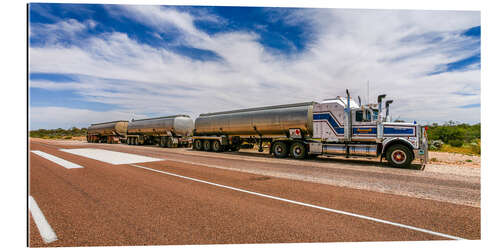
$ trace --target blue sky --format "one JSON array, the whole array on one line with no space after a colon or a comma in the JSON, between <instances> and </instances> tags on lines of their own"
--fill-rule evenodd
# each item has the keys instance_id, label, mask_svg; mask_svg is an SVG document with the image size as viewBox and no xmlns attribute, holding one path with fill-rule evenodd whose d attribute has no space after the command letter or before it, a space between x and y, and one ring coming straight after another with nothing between
<instances>
[{"instance_id":1,"label":"blue sky","mask_svg":"<svg viewBox=\"0 0 500 250\"><path fill-rule=\"evenodd\" d=\"M395 101L391 110L394 118L430 123L452 120L471 123L480 122L480 13L476 11L435 11L286 8L212 7L66 4L29 4L30 86L30 129L49 128L87 127L90 123L112 120L150 117L184 113L196 117L201 113L251 107L317 100L343 95L347 87L353 93L367 99L367 81L371 82L369 101L374 102L376 94L385 93Z\"/></svg>"}]
</instances>

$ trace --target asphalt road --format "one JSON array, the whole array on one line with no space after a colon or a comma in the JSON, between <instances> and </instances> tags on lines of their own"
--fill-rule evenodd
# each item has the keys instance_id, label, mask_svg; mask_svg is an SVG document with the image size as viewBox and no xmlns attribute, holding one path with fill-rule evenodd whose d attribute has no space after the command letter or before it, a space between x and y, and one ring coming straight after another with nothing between
<instances>
[{"instance_id":1,"label":"asphalt road","mask_svg":"<svg viewBox=\"0 0 500 250\"><path fill-rule=\"evenodd\" d=\"M39 229L35 220L40 221L30 203L29 222L29 243L30 247L74 246L166 245L248 243L384 241L444 240L460 238L467 239L480 239L480 207L415 197L322 183L321 178L303 181L296 176L309 173L312 162L273 159L245 154L216 155L212 153L139 146L90 144L65 144L33 139L30 143L29 164L29 193L43 214L46 223L58 239L48 243L43 239L47 229ZM158 161L114 164L60 150L73 148L105 149L109 152L121 152L156 158ZM377 178L391 179L416 186L421 189L438 187L440 178L414 175L414 170L396 170L397 174ZM342 167L334 168L326 167L330 163L320 161L313 163L341 176L347 174L367 178L371 175L377 176L378 170L357 162L339 164L358 165L354 169ZM65 160L82 167L68 169L33 152L39 151ZM468 184L459 180L443 181L445 189L464 190L452 187ZM282 173L278 174L260 174L256 169L264 173ZM469 189L478 188L470 183Z\"/></svg>"}]
</instances>

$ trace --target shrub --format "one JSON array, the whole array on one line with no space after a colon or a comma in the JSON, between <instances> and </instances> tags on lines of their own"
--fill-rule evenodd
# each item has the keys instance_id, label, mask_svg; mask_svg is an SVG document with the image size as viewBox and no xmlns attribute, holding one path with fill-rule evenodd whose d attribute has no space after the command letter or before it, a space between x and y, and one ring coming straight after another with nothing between
<instances>
[{"instance_id":1,"label":"shrub","mask_svg":"<svg viewBox=\"0 0 500 250\"><path fill-rule=\"evenodd\" d=\"M444 144L443 141L439 140L431 140L429 143L429 149L432 150L437 150L441 149L441 148L443 145Z\"/></svg>"},{"instance_id":2,"label":"shrub","mask_svg":"<svg viewBox=\"0 0 500 250\"><path fill-rule=\"evenodd\" d=\"M475 140L474 142L470 143L471 150L475 153L479 155L481 154L481 144L480 140Z\"/></svg>"},{"instance_id":3,"label":"shrub","mask_svg":"<svg viewBox=\"0 0 500 250\"><path fill-rule=\"evenodd\" d=\"M463 146L463 142L462 140L454 139L452 140L450 140L449 143L451 146L456 147L461 147Z\"/></svg>"}]
</instances>

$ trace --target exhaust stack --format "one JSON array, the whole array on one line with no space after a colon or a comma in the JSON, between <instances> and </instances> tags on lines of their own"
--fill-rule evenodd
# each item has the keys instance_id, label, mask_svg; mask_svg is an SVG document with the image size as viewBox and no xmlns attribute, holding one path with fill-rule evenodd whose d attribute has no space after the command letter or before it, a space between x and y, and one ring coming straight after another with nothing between
<instances>
[{"instance_id":1,"label":"exhaust stack","mask_svg":"<svg viewBox=\"0 0 500 250\"><path fill-rule=\"evenodd\" d=\"M381 115L382 113L382 101L386 96L386 94L381 94L383 95L379 95L377 99L378 105L378 121L382 121Z\"/></svg>"},{"instance_id":2,"label":"exhaust stack","mask_svg":"<svg viewBox=\"0 0 500 250\"><path fill-rule=\"evenodd\" d=\"M349 89L346 89L347 99L347 108L345 109L346 125L344 128L344 137L345 141L351 141L352 134L352 119L350 103L350 94L348 90Z\"/></svg>"},{"instance_id":3,"label":"exhaust stack","mask_svg":"<svg viewBox=\"0 0 500 250\"><path fill-rule=\"evenodd\" d=\"M387 100L385 105L386 111L386 113L385 117L386 121L390 122L389 111L389 106L392 102L393 104L393 100Z\"/></svg>"}]
</instances>

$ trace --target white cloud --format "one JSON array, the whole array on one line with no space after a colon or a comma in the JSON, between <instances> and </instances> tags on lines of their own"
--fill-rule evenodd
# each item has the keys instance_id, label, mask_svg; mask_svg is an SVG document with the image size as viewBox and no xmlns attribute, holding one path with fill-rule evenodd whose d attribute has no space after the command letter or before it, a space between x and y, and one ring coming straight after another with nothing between
<instances>
[{"instance_id":1,"label":"white cloud","mask_svg":"<svg viewBox=\"0 0 500 250\"><path fill-rule=\"evenodd\" d=\"M126 6L124 14L154 28L159 35L171 28L182 30L185 35L184 42L190 46L215 52L223 59L218 61L197 61L174 53L162 48L155 48L133 40L125 34L116 32L94 37L76 45L63 47L56 45L30 48L30 72L44 72L81 75L80 83L68 84L61 83L31 82L32 86L43 88L58 88L62 86L76 89L86 100L118 105L125 110L132 110L138 114L153 113L165 114L188 113L194 116L201 113L265 105L281 104L322 99L344 94L347 87L355 95L365 96L366 82L370 81L371 102L378 93L387 93L388 97L395 100L392 109L394 117L431 122L453 120L476 122L480 120L479 108L461 109L457 107L480 102L480 95L464 95L452 94L465 91L477 91L480 87L480 69L460 72L450 72L428 76L438 66L470 56L472 52L459 52L461 48L474 42L468 38L457 35L458 31L479 25L479 12L429 11L392 11L308 9L290 13L283 18L290 23L306 20L313 24L315 37L301 54L286 56L267 52L258 41L258 34L246 32L230 32L208 35L194 26L195 17L188 13L156 6ZM400 42L404 37L438 33L441 38L430 44L423 40L412 40L406 43ZM108 119L114 115L110 113Z\"/></svg>"},{"instance_id":2,"label":"white cloud","mask_svg":"<svg viewBox=\"0 0 500 250\"><path fill-rule=\"evenodd\" d=\"M30 38L42 39L47 44L52 44L57 43L61 40L65 40L74 39L80 33L87 30L95 28L97 24L94 20L88 20L84 22L80 22L74 19L69 19L61 21L52 24L48 24L34 23L30 24Z\"/></svg>"}]
</instances>

